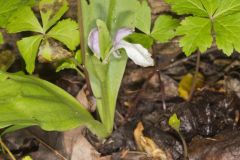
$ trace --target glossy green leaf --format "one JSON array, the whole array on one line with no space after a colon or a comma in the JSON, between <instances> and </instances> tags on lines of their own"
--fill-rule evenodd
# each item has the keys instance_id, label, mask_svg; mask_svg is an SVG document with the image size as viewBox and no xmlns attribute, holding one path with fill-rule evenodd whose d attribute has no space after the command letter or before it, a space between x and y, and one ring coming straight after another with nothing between
<instances>
[{"instance_id":1,"label":"glossy green leaf","mask_svg":"<svg viewBox=\"0 0 240 160\"><path fill-rule=\"evenodd\" d=\"M179 25L179 20L177 19L172 18L171 16L163 15L161 16L159 16L156 20L153 29L151 33L151 36L156 40L160 42L166 42L170 39L172 39L175 35L175 31L176 29Z\"/></svg>"},{"instance_id":2,"label":"glossy green leaf","mask_svg":"<svg viewBox=\"0 0 240 160\"><path fill-rule=\"evenodd\" d=\"M44 31L47 32L47 30L55 24L63 15L68 9L68 4L67 0L41 0L39 4L39 7L41 15L43 26Z\"/></svg>"},{"instance_id":3,"label":"glossy green leaf","mask_svg":"<svg viewBox=\"0 0 240 160\"><path fill-rule=\"evenodd\" d=\"M25 31L31 31L43 33L43 30L41 26L36 17L31 9L31 7L23 7L19 9L10 17L9 22L7 25L7 29L9 33L15 33Z\"/></svg>"},{"instance_id":4,"label":"glossy green leaf","mask_svg":"<svg viewBox=\"0 0 240 160\"><path fill-rule=\"evenodd\" d=\"M35 35L30 37L24 38L16 43L20 52L26 64L26 69L29 73L33 73L35 66L35 60L37 55L38 49L43 37L42 35Z\"/></svg>"},{"instance_id":5,"label":"glossy green leaf","mask_svg":"<svg viewBox=\"0 0 240 160\"><path fill-rule=\"evenodd\" d=\"M168 123L172 128L178 132L180 131L180 125L181 123L176 114L173 114L169 119Z\"/></svg>"},{"instance_id":6,"label":"glossy green leaf","mask_svg":"<svg viewBox=\"0 0 240 160\"><path fill-rule=\"evenodd\" d=\"M106 24L106 23L98 19L96 23L97 23L97 25L99 33L99 40L100 52L102 60L104 60L108 54L112 45L112 40Z\"/></svg>"},{"instance_id":7,"label":"glossy green leaf","mask_svg":"<svg viewBox=\"0 0 240 160\"><path fill-rule=\"evenodd\" d=\"M229 57L233 52L235 48L239 53L240 51L240 36L239 38L240 32L240 21L239 16L240 18L240 13L236 14L235 14L227 16L216 18L214 22L214 28L216 36L216 43L218 48L223 50L223 52L227 54Z\"/></svg>"},{"instance_id":8,"label":"glossy green leaf","mask_svg":"<svg viewBox=\"0 0 240 160\"><path fill-rule=\"evenodd\" d=\"M143 32L147 34L150 34L151 24L151 9L146 1L143 1L136 14L136 28L137 28Z\"/></svg>"},{"instance_id":9,"label":"glossy green leaf","mask_svg":"<svg viewBox=\"0 0 240 160\"><path fill-rule=\"evenodd\" d=\"M22 76L11 74L6 73L0 71L0 75L4 75L7 76L7 79L1 80L0 85L1 89L0 96L0 114L2 115L0 118L0 128L11 126L26 126L39 125L43 129L49 131L62 131L71 129L83 125L87 126L91 131L101 137L106 136L106 133L103 125L97 121L93 119L91 115L84 107L80 105L77 100L63 90L52 84L46 81L36 78L32 76Z\"/></svg>"},{"instance_id":10,"label":"glossy green leaf","mask_svg":"<svg viewBox=\"0 0 240 160\"><path fill-rule=\"evenodd\" d=\"M30 6L34 4L35 2L35 0L0 0L0 27L5 27L8 22L9 17L17 10L22 7L25 6Z\"/></svg>"},{"instance_id":11,"label":"glossy green leaf","mask_svg":"<svg viewBox=\"0 0 240 160\"><path fill-rule=\"evenodd\" d=\"M187 56L191 55L194 51L198 49L202 52L204 52L209 48L211 47L213 39L211 33L211 31L212 25L210 20L205 18L195 17L187 17L186 19L181 22L181 26L177 28L177 35L183 35L183 37L180 41L180 46L183 47L183 50Z\"/></svg>"},{"instance_id":12,"label":"glossy green leaf","mask_svg":"<svg viewBox=\"0 0 240 160\"><path fill-rule=\"evenodd\" d=\"M153 38L145 34L138 33L135 33L131 34L125 38L124 39L129 42L135 44L140 44L145 48L150 48L152 45L154 41Z\"/></svg>"},{"instance_id":13,"label":"glossy green leaf","mask_svg":"<svg viewBox=\"0 0 240 160\"><path fill-rule=\"evenodd\" d=\"M49 36L61 42L67 46L70 50L75 50L76 48L80 43L80 36L78 28L78 24L74 21L70 19L66 19L61 21L60 21L46 34Z\"/></svg>"}]
</instances>

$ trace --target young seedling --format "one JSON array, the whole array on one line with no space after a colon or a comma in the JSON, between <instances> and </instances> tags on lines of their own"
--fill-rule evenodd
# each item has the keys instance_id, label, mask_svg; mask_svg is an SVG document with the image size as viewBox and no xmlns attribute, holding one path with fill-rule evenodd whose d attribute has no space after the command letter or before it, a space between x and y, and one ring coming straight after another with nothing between
<instances>
[{"instance_id":1,"label":"young seedling","mask_svg":"<svg viewBox=\"0 0 240 160\"><path fill-rule=\"evenodd\" d=\"M184 159L187 160L188 160L188 156L187 145L185 140L183 136L180 131L180 125L181 123L176 114L173 114L169 119L168 123L178 134L182 142L184 151Z\"/></svg>"}]
</instances>

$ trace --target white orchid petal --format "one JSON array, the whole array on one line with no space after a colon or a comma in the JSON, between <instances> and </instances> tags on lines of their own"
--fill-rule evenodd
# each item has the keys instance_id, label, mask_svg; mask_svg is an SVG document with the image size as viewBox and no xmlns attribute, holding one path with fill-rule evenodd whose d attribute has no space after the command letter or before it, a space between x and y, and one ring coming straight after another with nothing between
<instances>
[{"instance_id":1,"label":"white orchid petal","mask_svg":"<svg viewBox=\"0 0 240 160\"><path fill-rule=\"evenodd\" d=\"M151 56L147 49L145 49L142 45L138 44L134 44L126 42L126 41L123 40L119 42L115 49L119 49L124 48L129 58L136 64L144 67L153 66L154 66L154 61Z\"/></svg>"},{"instance_id":2,"label":"white orchid petal","mask_svg":"<svg viewBox=\"0 0 240 160\"><path fill-rule=\"evenodd\" d=\"M129 28L122 28L118 30L115 36L114 40L114 44L117 45L121 40L134 32L134 30Z\"/></svg>"},{"instance_id":3,"label":"white orchid petal","mask_svg":"<svg viewBox=\"0 0 240 160\"><path fill-rule=\"evenodd\" d=\"M93 28L95 29L92 29L89 35L88 40L88 45L89 47L95 55L99 58L100 58L100 54L99 39L99 32L97 28Z\"/></svg>"}]
</instances>

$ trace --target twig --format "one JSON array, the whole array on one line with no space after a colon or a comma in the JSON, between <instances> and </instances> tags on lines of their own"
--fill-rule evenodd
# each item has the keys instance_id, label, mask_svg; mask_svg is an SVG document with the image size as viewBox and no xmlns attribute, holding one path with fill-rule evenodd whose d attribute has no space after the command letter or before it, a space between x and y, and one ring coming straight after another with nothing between
<instances>
[{"instance_id":1,"label":"twig","mask_svg":"<svg viewBox=\"0 0 240 160\"><path fill-rule=\"evenodd\" d=\"M188 160L188 150L186 142L183 136L179 131L178 133L183 145L184 155L184 160Z\"/></svg>"},{"instance_id":2,"label":"twig","mask_svg":"<svg viewBox=\"0 0 240 160\"><path fill-rule=\"evenodd\" d=\"M8 154L12 160L16 160L16 159L9 149L2 140L1 138L0 140L0 144L3 148Z\"/></svg>"},{"instance_id":3,"label":"twig","mask_svg":"<svg viewBox=\"0 0 240 160\"><path fill-rule=\"evenodd\" d=\"M66 158L61 154L53 148L46 143L41 139L39 138L35 135L29 131L27 131L27 133L34 137L37 141L47 148L51 151L58 157L63 160L67 160L67 158Z\"/></svg>"},{"instance_id":4,"label":"twig","mask_svg":"<svg viewBox=\"0 0 240 160\"><path fill-rule=\"evenodd\" d=\"M161 74L160 70L157 69L156 72L157 72L159 77L158 76L160 85L161 93L162 93L161 96L163 106L163 110L166 111L166 103L165 99L166 97L165 93L165 89L163 81L161 79Z\"/></svg>"},{"instance_id":5,"label":"twig","mask_svg":"<svg viewBox=\"0 0 240 160\"><path fill-rule=\"evenodd\" d=\"M87 69L86 70L85 66L86 50L85 43L84 26L83 13L82 7L81 0L77 0L78 12L78 22L79 26L80 36L81 44L80 42L81 47L82 59L82 64L83 72L84 72L87 85L87 87L90 93L92 94L92 91L90 83L89 76Z\"/></svg>"},{"instance_id":6,"label":"twig","mask_svg":"<svg viewBox=\"0 0 240 160\"><path fill-rule=\"evenodd\" d=\"M201 52L199 50L195 53L197 54L197 59L195 71L194 76L192 82L192 84L190 92L188 99L188 101L191 101L192 98L196 87L198 75L199 71L200 65Z\"/></svg>"}]
</instances>

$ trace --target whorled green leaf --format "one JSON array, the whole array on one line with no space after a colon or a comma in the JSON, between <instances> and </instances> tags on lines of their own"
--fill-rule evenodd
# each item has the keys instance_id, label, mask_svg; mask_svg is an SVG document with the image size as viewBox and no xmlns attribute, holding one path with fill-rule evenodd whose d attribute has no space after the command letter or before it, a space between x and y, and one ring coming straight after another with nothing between
<instances>
[{"instance_id":1,"label":"whorled green leaf","mask_svg":"<svg viewBox=\"0 0 240 160\"><path fill-rule=\"evenodd\" d=\"M129 42L135 44L140 44L145 48L150 48L152 45L154 41L152 37L148 35L140 33L134 33L124 38L124 39Z\"/></svg>"},{"instance_id":2,"label":"whorled green leaf","mask_svg":"<svg viewBox=\"0 0 240 160\"><path fill-rule=\"evenodd\" d=\"M67 46L70 50L75 50L78 45L79 45L80 41L80 36L78 28L78 25L74 20L70 19L64 19L66 20L59 21L47 34L48 36L53 38L61 42Z\"/></svg>"},{"instance_id":3,"label":"whorled green leaf","mask_svg":"<svg viewBox=\"0 0 240 160\"><path fill-rule=\"evenodd\" d=\"M240 51L240 36L239 38L240 32L240 13L237 14L235 14L227 16L216 18L214 22L214 27L216 38L216 43L218 48L223 50L224 53L230 56L233 52L235 48L239 53Z\"/></svg>"},{"instance_id":4,"label":"whorled green leaf","mask_svg":"<svg viewBox=\"0 0 240 160\"><path fill-rule=\"evenodd\" d=\"M136 28L137 28L146 34L150 34L151 24L151 9L146 1L144 1L140 4L142 5L138 8L138 10L136 14Z\"/></svg>"},{"instance_id":5,"label":"whorled green leaf","mask_svg":"<svg viewBox=\"0 0 240 160\"><path fill-rule=\"evenodd\" d=\"M0 0L0 27L5 27L8 22L8 18L18 9L24 6L32 6L35 2L35 0Z\"/></svg>"},{"instance_id":6,"label":"whorled green leaf","mask_svg":"<svg viewBox=\"0 0 240 160\"><path fill-rule=\"evenodd\" d=\"M43 129L49 131L62 131L71 129L83 125L87 126L91 131L101 137L106 136L106 132L104 126L93 118L89 112L82 106L70 95L63 90L52 84L46 81L36 78L32 76L21 76L13 74L10 74L0 71L0 78L3 75L8 78L0 79L0 87L2 88L0 94L0 115L1 113L0 121L0 128L10 127L12 126L17 128L22 127L26 127L34 125L38 125Z\"/></svg>"},{"instance_id":7,"label":"whorled green leaf","mask_svg":"<svg viewBox=\"0 0 240 160\"><path fill-rule=\"evenodd\" d=\"M20 8L15 12L14 13L9 20L9 22L6 27L9 33L15 33L25 31L31 31L43 33L43 30L41 26L36 17L31 9L31 7L23 7L21 8Z\"/></svg>"},{"instance_id":8,"label":"whorled green leaf","mask_svg":"<svg viewBox=\"0 0 240 160\"><path fill-rule=\"evenodd\" d=\"M67 0L41 0L39 4L39 7L41 15L43 26L44 31L47 32L47 30L55 24L63 15L68 9L68 4Z\"/></svg>"},{"instance_id":9,"label":"whorled green leaf","mask_svg":"<svg viewBox=\"0 0 240 160\"><path fill-rule=\"evenodd\" d=\"M104 60L108 54L112 45L112 41L111 36L108 30L106 23L101 20L98 19L96 23L97 23L97 25L99 33L99 39L100 55L103 60Z\"/></svg>"},{"instance_id":10,"label":"whorled green leaf","mask_svg":"<svg viewBox=\"0 0 240 160\"><path fill-rule=\"evenodd\" d=\"M16 43L20 52L26 64L26 69L28 72L29 73L33 73L35 66L35 60L37 55L38 49L43 37L42 35L35 35L30 37L24 38Z\"/></svg>"},{"instance_id":11,"label":"whorled green leaf","mask_svg":"<svg viewBox=\"0 0 240 160\"><path fill-rule=\"evenodd\" d=\"M176 114L174 113L169 119L168 123L172 128L178 132L180 131L180 125L181 123Z\"/></svg>"},{"instance_id":12,"label":"whorled green leaf","mask_svg":"<svg viewBox=\"0 0 240 160\"><path fill-rule=\"evenodd\" d=\"M163 16L159 16L156 20L153 29L151 33L151 36L156 40L160 42L166 42L170 39L172 39L175 35L175 31L179 24L180 23L178 19L175 19L170 16L165 15L161 15Z\"/></svg>"},{"instance_id":13,"label":"whorled green leaf","mask_svg":"<svg viewBox=\"0 0 240 160\"><path fill-rule=\"evenodd\" d=\"M209 48L211 47L213 40L212 34L211 33L212 25L210 20L206 18L194 17L187 17L186 19L181 22L181 26L177 28L176 34L179 35L183 36L180 41L180 46L183 47L183 50L187 56L191 55L192 53L198 49L202 52L204 52Z\"/></svg>"},{"instance_id":14,"label":"whorled green leaf","mask_svg":"<svg viewBox=\"0 0 240 160\"><path fill-rule=\"evenodd\" d=\"M208 16L208 14L203 5L201 1L202 0L165 0L166 2L170 4L173 11L181 15L188 14L192 14L196 16L204 17Z\"/></svg>"}]
</instances>

